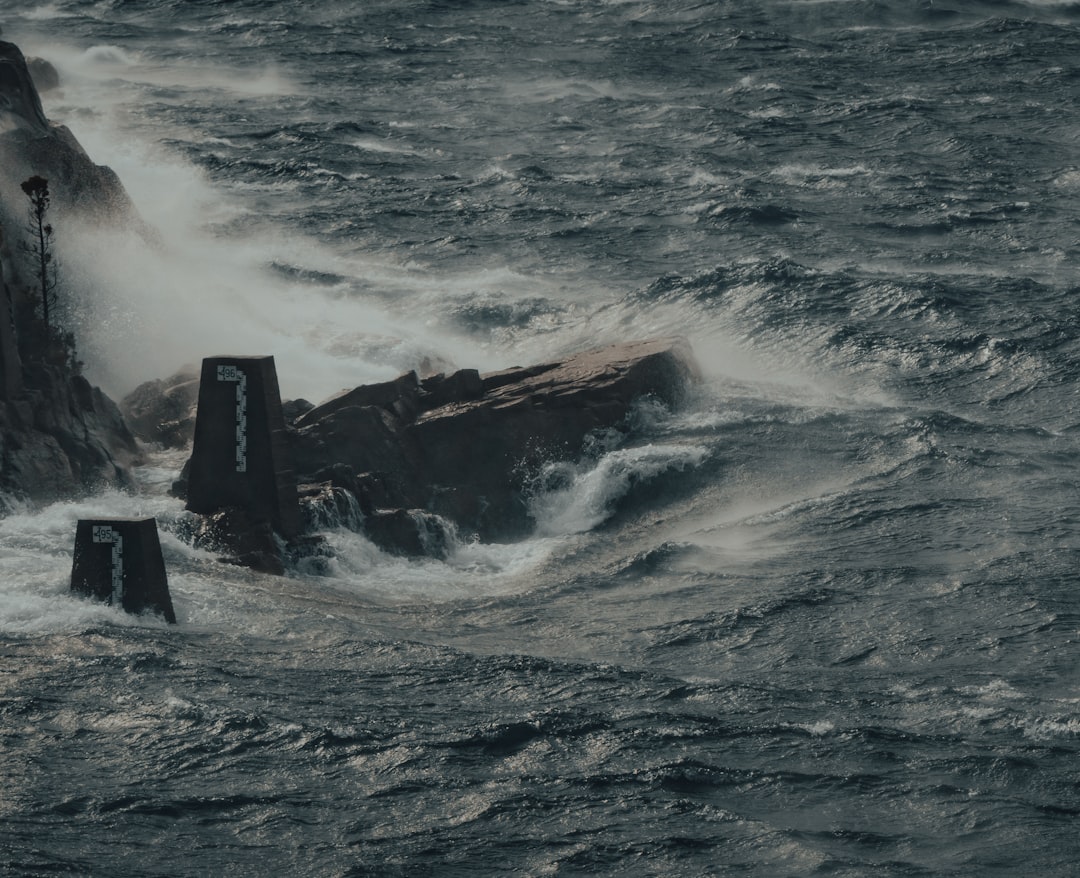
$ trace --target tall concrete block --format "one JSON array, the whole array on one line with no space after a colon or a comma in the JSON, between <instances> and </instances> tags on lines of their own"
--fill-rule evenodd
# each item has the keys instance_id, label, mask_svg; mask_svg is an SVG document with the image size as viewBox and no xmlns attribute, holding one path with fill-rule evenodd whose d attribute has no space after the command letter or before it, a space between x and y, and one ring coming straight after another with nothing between
<instances>
[{"instance_id":1,"label":"tall concrete block","mask_svg":"<svg viewBox=\"0 0 1080 878\"><path fill-rule=\"evenodd\" d=\"M176 623L155 519L110 518L78 521L71 579L71 591L94 597L133 614L149 610L161 614L170 623Z\"/></svg>"},{"instance_id":2,"label":"tall concrete block","mask_svg":"<svg viewBox=\"0 0 1080 878\"><path fill-rule=\"evenodd\" d=\"M284 419L273 356L240 357L220 356L203 360L192 455L188 475L187 510L208 515L233 506L244 510L255 520L268 520L279 534L288 539L299 535L301 524L296 475Z\"/></svg>"}]
</instances>

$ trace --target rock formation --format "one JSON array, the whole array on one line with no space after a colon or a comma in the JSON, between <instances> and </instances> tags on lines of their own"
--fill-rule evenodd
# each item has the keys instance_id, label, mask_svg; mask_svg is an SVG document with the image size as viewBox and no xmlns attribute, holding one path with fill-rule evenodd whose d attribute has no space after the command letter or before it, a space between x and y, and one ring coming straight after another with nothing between
<instances>
[{"instance_id":1,"label":"rock formation","mask_svg":"<svg viewBox=\"0 0 1080 878\"><path fill-rule=\"evenodd\" d=\"M135 216L132 206L114 173L93 163L66 128L48 123L22 53L12 43L0 42L0 511L19 499L50 500L109 484L127 484L130 466L137 456L137 446L116 405L81 375L68 347L53 330L45 327L35 309L40 293L34 293L35 280L20 251L26 223L26 198L19 184L35 175L49 179L57 209L70 218L121 218Z\"/></svg>"},{"instance_id":2,"label":"rock formation","mask_svg":"<svg viewBox=\"0 0 1080 878\"><path fill-rule=\"evenodd\" d=\"M0 510L5 504L4 499L52 500L108 485L124 486L130 483L130 467L138 458L138 449L115 404L81 375L71 373L64 366L33 364L26 369L26 387L17 398L0 403Z\"/></svg>"},{"instance_id":3,"label":"rock formation","mask_svg":"<svg viewBox=\"0 0 1080 878\"><path fill-rule=\"evenodd\" d=\"M168 448L182 448L193 440L199 390L199 373L195 366L187 365L168 378L151 380L140 385L119 402L120 409L133 433L141 440Z\"/></svg>"},{"instance_id":4,"label":"rock formation","mask_svg":"<svg viewBox=\"0 0 1080 878\"><path fill-rule=\"evenodd\" d=\"M386 551L411 556L445 557L457 532L491 541L518 539L529 532L528 494L531 482L546 462L579 458L590 433L611 430L629 432L634 403L646 397L677 407L699 375L691 350L683 338L663 338L612 345L544 364L481 375L472 369L421 379L412 371L391 381L347 390L314 407L302 400L280 406L294 413L287 431L304 523L300 530L308 533L337 525L357 529ZM317 541L296 538L296 527L271 526L274 503L265 503L264 515L235 509L205 510L208 514L190 535L197 544L228 554L230 560L270 572L282 572L286 561L319 552ZM164 421L191 378L183 370L167 382L148 382L133 393L148 424ZM173 491L190 502L188 480L193 471L190 460ZM221 429L233 429L232 418L223 416ZM135 409L131 396L122 403L127 410Z\"/></svg>"},{"instance_id":5,"label":"rock formation","mask_svg":"<svg viewBox=\"0 0 1080 878\"><path fill-rule=\"evenodd\" d=\"M67 127L51 123L46 117L26 60L16 45L0 40L0 169L0 222L11 228L20 228L24 214L19 183L35 175L48 179L59 215L112 221L140 222L132 203L116 174L109 168L94 163Z\"/></svg>"},{"instance_id":6,"label":"rock formation","mask_svg":"<svg viewBox=\"0 0 1080 878\"><path fill-rule=\"evenodd\" d=\"M58 72L53 64L45 59L37 57L27 57L27 66L33 82L39 94L51 91L60 87L60 78Z\"/></svg>"},{"instance_id":7,"label":"rock formation","mask_svg":"<svg viewBox=\"0 0 1080 878\"><path fill-rule=\"evenodd\" d=\"M527 498L530 482L546 462L577 457L593 431L626 430L635 401L648 396L674 407L698 374L689 347L682 339L655 339L614 345L547 363L482 375L469 369L422 378L413 371L392 381L348 390L314 407L302 400L276 406L286 417L275 435L275 454L286 453L301 485L290 492L289 515L262 514L235 504L213 509L192 506L202 517L193 527L192 540L210 547L221 541L239 563L280 572L289 552L319 553L317 542L305 539L299 519L302 514L309 530L340 522L363 529L372 540L391 551L438 556L448 551L454 529L487 540L514 540L530 530ZM141 223L115 173L92 162L68 130L47 121L25 59L13 43L0 44L0 231L0 298L0 506L10 497L51 498L106 483L123 483L138 447L117 406L84 379L64 349L58 352L35 312L32 277L18 259L26 206L20 183L36 175L48 179L60 220ZM200 385L190 371L141 386L124 401L124 410L143 439L171 446L186 445L195 427L193 404ZM183 494L186 475L176 485Z\"/></svg>"},{"instance_id":8,"label":"rock formation","mask_svg":"<svg viewBox=\"0 0 1080 878\"><path fill-rule=\"evenodd\" d=\"M482 375L471 369L421 380L412 372L393 381L349 390L310 410L295 421L294 448L300 482L322 483L354 494L365 517L365 529L375 542L415 555L418 547L437 545L440 537L432 534L432 513L447 520L461 531L488 540L518 539L531 528L526 496L530 480L545 462L578 457L588 434L598 430L625 428L635 400L650 396L670 406L678 405L699 373L685 340L668 338L617 344L545 364ZM408 509L411 527L400 512Z\"/></svg>"}]
</instances>

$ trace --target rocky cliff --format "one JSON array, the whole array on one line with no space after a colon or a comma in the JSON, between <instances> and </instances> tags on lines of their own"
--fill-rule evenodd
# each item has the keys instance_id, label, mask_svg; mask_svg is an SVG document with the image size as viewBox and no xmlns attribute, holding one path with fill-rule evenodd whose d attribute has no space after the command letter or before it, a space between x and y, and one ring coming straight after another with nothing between
<instances>
[{"instance_id":1,"label":"rocky cliff","mask_svg":"<svg viewBox=\"0 0 1080 878\"><path fill-rule=\"evenodd\" d=\"M45 116L39 95L25 57L14 43L0 41L0 169L0 219L11 233L22 227L24 216L24 197L19 187L22 182L35 174L49 180L58 217L86 220L138 222L137 212L118 177L110 168L94 163L67 127L50 122Z\"/></svg>"},{"instance_id":2,"label":"rocky cliff","mask_svg":"<svg viewBox=\"0 0 1080 878\"><path fill-rule=\"evenodd\" d=\"M116 405L82 376L67 334L43 322L33 263L26 258L28 200L20 184L35 175L48 180L57 223L89 221L137 221L134 208L114 172L93 162L67 129L47 121L24 57L14 44L0 41L0 511L20 500L49 500L105 485L124 485L130 480L129 468L137 456L136 444Z\"/></svg>"}]
</instances>

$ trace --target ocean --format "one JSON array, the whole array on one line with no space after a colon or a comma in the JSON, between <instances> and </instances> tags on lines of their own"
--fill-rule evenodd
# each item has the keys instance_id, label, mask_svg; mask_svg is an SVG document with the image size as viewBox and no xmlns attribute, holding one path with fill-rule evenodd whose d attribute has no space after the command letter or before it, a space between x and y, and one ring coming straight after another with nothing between
<instances>
[{"instance_id":1,"label":"ocean","mask_svg":"<svg viewBox=\"0 0 1080 878\"><path fill-rule=\"evenodd\" d=\"M1080 50L1080 3L1048 0L520 0L234 0L3 0L1 37L57 66L63 87L42 97L48 117L69 126L94 160L116 170L159 242L109 228L56 227L66 306L89 377L114 397L213 354L274 354L284 397L319 401L342 388L388 379L424 363L487 370L541 362L603 343L672 334L689 338L705 378L679 410L642 401L627 438L596 437L576 460L552 461L529 494L536 529L517 543L487 544L461 533L446 560L392 558L346 527L324 530L333 559L274 578L230 566L181 539L189 515L167 491L187 454L150 449L134 490L15 510L0 519L0 875L175 876L1074 876L1080 869ZM153 514L160 526L177 626L73 597L67 588L78 518Z\"/></svg>"}]
</instances>

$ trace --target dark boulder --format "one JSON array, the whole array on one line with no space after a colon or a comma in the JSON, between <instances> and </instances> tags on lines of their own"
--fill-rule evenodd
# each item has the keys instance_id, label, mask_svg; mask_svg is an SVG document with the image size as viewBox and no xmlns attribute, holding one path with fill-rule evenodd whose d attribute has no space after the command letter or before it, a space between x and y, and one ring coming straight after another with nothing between
<instances>
[{"instance_id":1,"label":"dark boulder","mask_svg":"<svg viewBox=\"0 0 1080 878\"><path fill-rule=\"evenodd\" d=\"M39 94L48 92L59 88L60 84L59 73L51 62L39 57L27 57L26 62L32 80Z\"/></svg>"},{"instance_id":2,"label":"dark boulder","mask_svg":"<svg viewBox=\"0 0 1080 878\"><path fill-rule=\"evenodd\" d=\"M80 375L68 373L63 367L35 364L26 370L26 386L18 399L0 403L0 489L13 499L53 500L109 485L124 486L131 484L130 467L139 459L136 443L115 403Z\"/></svg>"},{"instance_id":3,"label":"dark boulder","mask_svg":"<svg viewBox=\"0 0 1080 878\"><path fill-rule=\"evenodd\" d=\"M323 483L299 485L298 494L304 530L308 532L341 528L357 531L361 529L365 517L355 493L348 489L328 481Z\"/></svg>"},{"instance_id":4,"label":"dark boulder","mask_svg":"<svg viewBox=\"0 0 1080 878\"><path fill-rule=\"evenodd\" d=\"M288 400L282 402L282 410L284 419L287 424L292 424L302 416L314 408L314 405L305 399L301 399Z\"/></svg>"},{"instance_id":5,"label":"dark boulder","mask_svg":"<svg viewBox=\"0 0 1080 878\"><path fill-rule=\"evenodd\" d=\"M192 540L194 547L221 554L220 560L269 574L282 575L285 571L283 560L286 550L285 544L276 533L273 525L268 518L258 516L245 509L237 507L226 507L210 514L198 517Z\"/></svg>"},{"instance_id":6,"label":"dark boulder","mask_svg":"<svg viewBox=\"0 0 1080 878\"><path fill-rule=\"evenodd\" d=\"M380 509L365 517L362 527L364 533L378 547L391 554L413 557L430 557L445 559L451 550L454 541L453 528L439 516L416 509Z\"/></svg>"},{"instance_id":7,"label":"dark boulder","mask_svg":"<svg viewBox=\"0 0 1080 878\"><path fill-rule=\"evenodd\" d=\"M424 394L424 408L430 410L454 402L461 402L479 399L484 395L484 384L478 371L474 369L462 369L448 376L440 374L425 378L421 383Z\"/></svg>"},{"instance_id":8,"label":"dark boulder","mask_svg":"<svg viewBox=\"0 0 1080 878\"><path fill-rule=\"evenodd\" d=\"M299 428L324 420L346 409L364 409L368 408L385 410L396 418L410 420L420 411L421 384L415 372L411 371L391 381L370 385L362 385L350 390L343 391L311 409L296 419L295 425Z\"/></svg>"}]
</instances>

